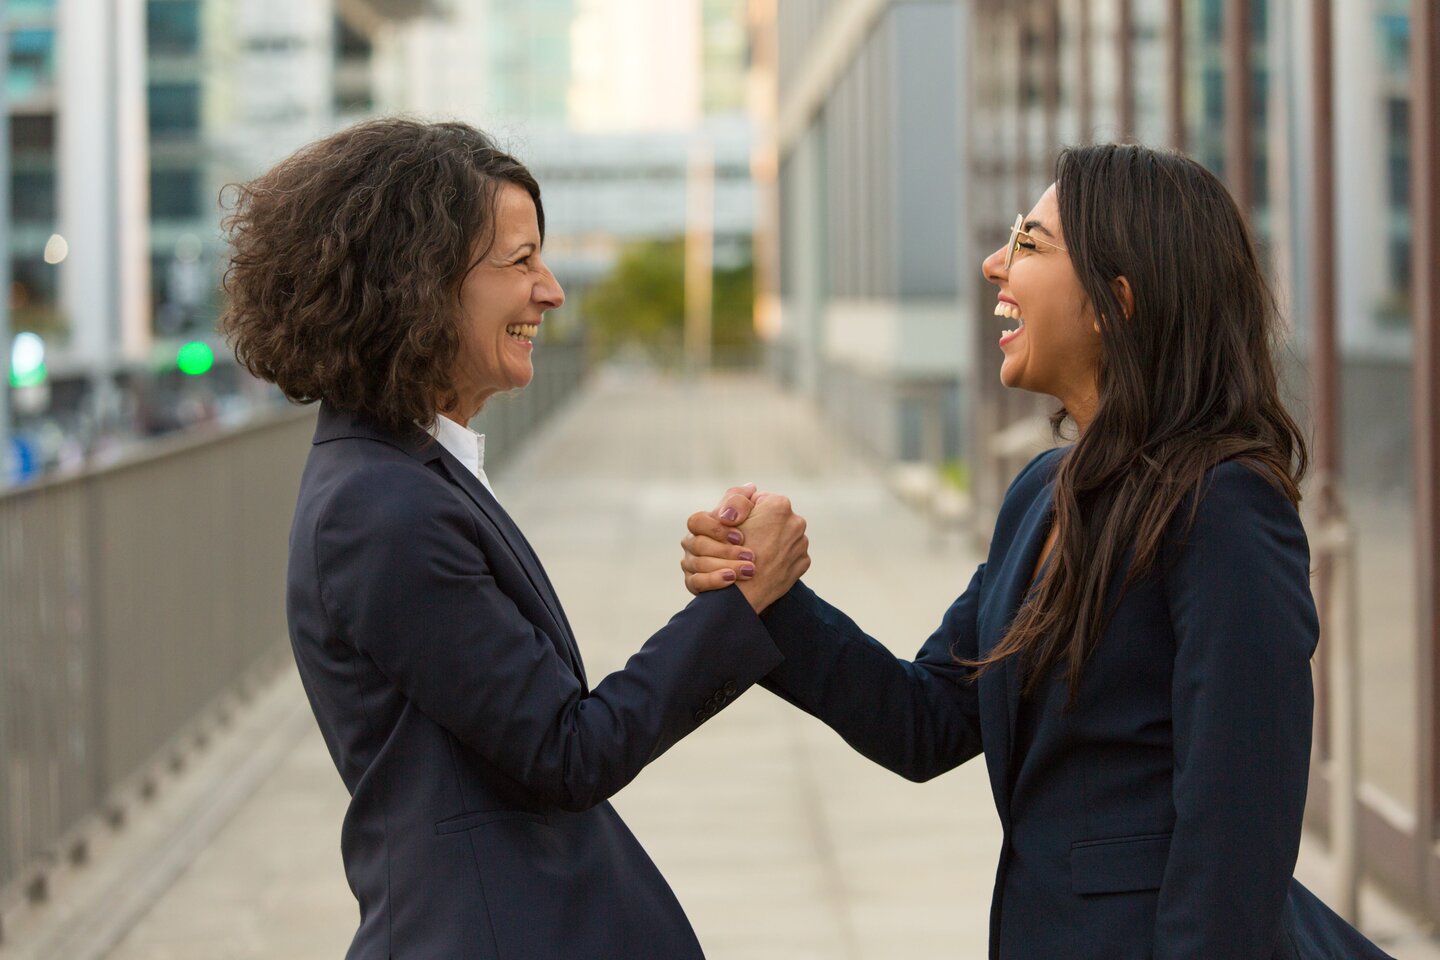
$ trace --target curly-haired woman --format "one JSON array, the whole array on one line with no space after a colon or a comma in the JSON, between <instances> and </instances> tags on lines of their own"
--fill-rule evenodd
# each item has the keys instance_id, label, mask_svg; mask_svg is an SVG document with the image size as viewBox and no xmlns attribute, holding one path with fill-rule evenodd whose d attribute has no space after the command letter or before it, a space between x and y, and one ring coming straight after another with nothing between
<instances>
[{"instance_id":1,"label":"curly-haired woman","mask_svg":"<svg viewBox=\"0 0 1440 960\"><path fill-rule=\"evenodd\" d=\"M733 575L737 587L697 598L651 638L623 668L589 687L574 636L540 561L495 497L483 471L483 439L466 426L490 397L529 384L537 331L565 294L543 260L544 220L539 187L526 168L468 125L391 119L362 124L313 144L239 189L229 228L232 250L223 327L241 362L297 403L320 401L318 427L301 483L290 543L287 607L293 652L322 733L352 799L340 837L345 870L361 912L349 958L698 958L702 954L679 903L606 798L780 662L780 655L756 616L809 566L802 524L782 497L763 501L747 545L770 558L765 576Z\"/></svg>"}]
</instances>

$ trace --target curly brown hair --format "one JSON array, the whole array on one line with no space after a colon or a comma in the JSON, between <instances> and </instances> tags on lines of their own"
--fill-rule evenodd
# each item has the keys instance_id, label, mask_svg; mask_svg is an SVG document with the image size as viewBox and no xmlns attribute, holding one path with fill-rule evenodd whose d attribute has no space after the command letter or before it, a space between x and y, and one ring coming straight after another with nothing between
<instances>
[{"instance_id":1,"label":"curly brown hair","mask_svg":"<svg viewBox=\"0 0 1440 960\"><path fill-rule=\"evenodd\" d=\"M256 376L273 383L295 404L321 400L399 431L416 421L427 423L457 400L451 378L460 340L459 290L465 276L494 241L496 196L506 182L523 187L533 199L542 240L545 222L538 183L525 167L477 129L459 122L425 123L400 117L363 122L306 146L257 179L225 188L235 191L232 213L223 221L232 250L222 285L229 297L219 323L239 362Z\"/></svg>"}]
</instances>

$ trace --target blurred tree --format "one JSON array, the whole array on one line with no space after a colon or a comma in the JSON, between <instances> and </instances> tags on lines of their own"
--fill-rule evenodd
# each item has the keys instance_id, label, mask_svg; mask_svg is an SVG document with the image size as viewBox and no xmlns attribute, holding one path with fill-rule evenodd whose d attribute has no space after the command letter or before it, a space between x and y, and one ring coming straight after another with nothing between
<instances>
[{"instance_id":1,"label":"blurred tree","mask_svg":"<svg viewBox=\"0 0 1440 960\"><path fill-rule=\"evenodd\" d=\"M680 356L684 322L684 242L681 237L637 242L625 248L611 273L588 291L582 301L588 331L605 355L629 345L639 346L659 362L673 362ZM747 261L735 267L716 269L714 277L712 339L717 364L727 364L752 358L755 346L753 323L753 266Z\"/></svg>"}]
</instances>

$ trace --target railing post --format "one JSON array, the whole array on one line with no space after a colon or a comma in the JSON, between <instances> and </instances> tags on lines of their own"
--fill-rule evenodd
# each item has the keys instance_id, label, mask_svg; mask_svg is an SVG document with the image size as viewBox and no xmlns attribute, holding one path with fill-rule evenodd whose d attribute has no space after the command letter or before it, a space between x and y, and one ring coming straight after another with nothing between
<instances>
[{"instance_id":1,"label":"railing post","mask_svg":"<svg viewBox=\"0 0 1440 960\"><path fill-rule=\"evenodd\" d=\"M1339 596L1332 595L1322 609L1321 634L1329 650L1329 668L1325 682L1329 709L1331 740L1327 769L1329 776L1329 843L1335 877L1335 887L1331 906L1350 923L1359 926L1359 809L1358 790L1360 745L1359 728L1359 577L1355 531L1344 513L1337 490L1323 491L1321 499L1329 502L1313 542L1315 554L1331 573L1328 584L1343 586Z\"/></svg>"},{"instance_id":2,"label":"railing post","mask_svg":"<svg viewBox=\"0 0 1440 960\"><path fill-rule=\"evenodd\" d=\"M1169 81L1167 90L1168 110L1170 117L1170 140L1172 148L1182 151L1186 149L1187 136L1184 95L1186 62L1184 0L1168 0L1168 51Z\"/></svg>"},{"instance_id":3,"label":"railing post","mask_svg":"<svg viewBox=\"0 0 1440 960\"><path fill-rule=\"evenodd\" d=\"M1250 0L1225 0L1223 11L1225 87L1225 134L1224 169L1226 182L1245 216L1249 218L1252 214L1253 196L1252 92Z\"/></svg>"},{"instance_id":4,"label":"railing post","mask_svg":"<svg viewBox=\"0 0 1440 960\"><path fill-rule=\"evenodd\" d=\"M1440 11L1433 0L1411 0L1411 68L1412 72L1411 153L1413 329L1414 437L1416 492L1417 672L1418 678L1417 741L1418 776L1416 855L1422 860L1420 875L1426 888L1423 898L1432 918L1440 914L1440 872L1433 852L1440 815L1440 270L1440 186L1435 182L1440 165Z\"/></svg>"}]
</instances>

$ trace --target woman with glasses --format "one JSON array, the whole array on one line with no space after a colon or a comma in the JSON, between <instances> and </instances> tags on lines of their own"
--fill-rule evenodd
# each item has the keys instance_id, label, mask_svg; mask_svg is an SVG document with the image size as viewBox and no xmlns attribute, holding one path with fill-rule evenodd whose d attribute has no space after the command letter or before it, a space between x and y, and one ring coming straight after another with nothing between
<instances>
[{"instance_id":1,"label":"woman with glasses","mask_svg":"<svg viewBox=\"0 0 1440 960\"><path fill-rule=\"evenodd\" d=\"M1201 165L1177 154L1113 143L1063 151L1055 182L982 265L985 278L997 288L999 375L1005 386L1054 397L1056 436L1066 427L1074 442L1039 455L1014 478L1000 510L987 559L912 661L899 660L835 608L799 583L761 618L786 659L761 684L830 725L864 756L914 781L925 781L983 753L1005 835L991 910L991 957L1007 960L1265 960L1303 956L1383 956L1293 881L1305 802L1313 704L1310 662L1318 636L1306 537L1297 510L1307 459L1305 438L1280 400L1274 354L1278 320L1244 218L1221 183ZM715 589L737 560L715 513L692 516L684 568L692 591ZM745 515L745 498L732 493L725 503Z\"/></svg>"}]
</instances>

